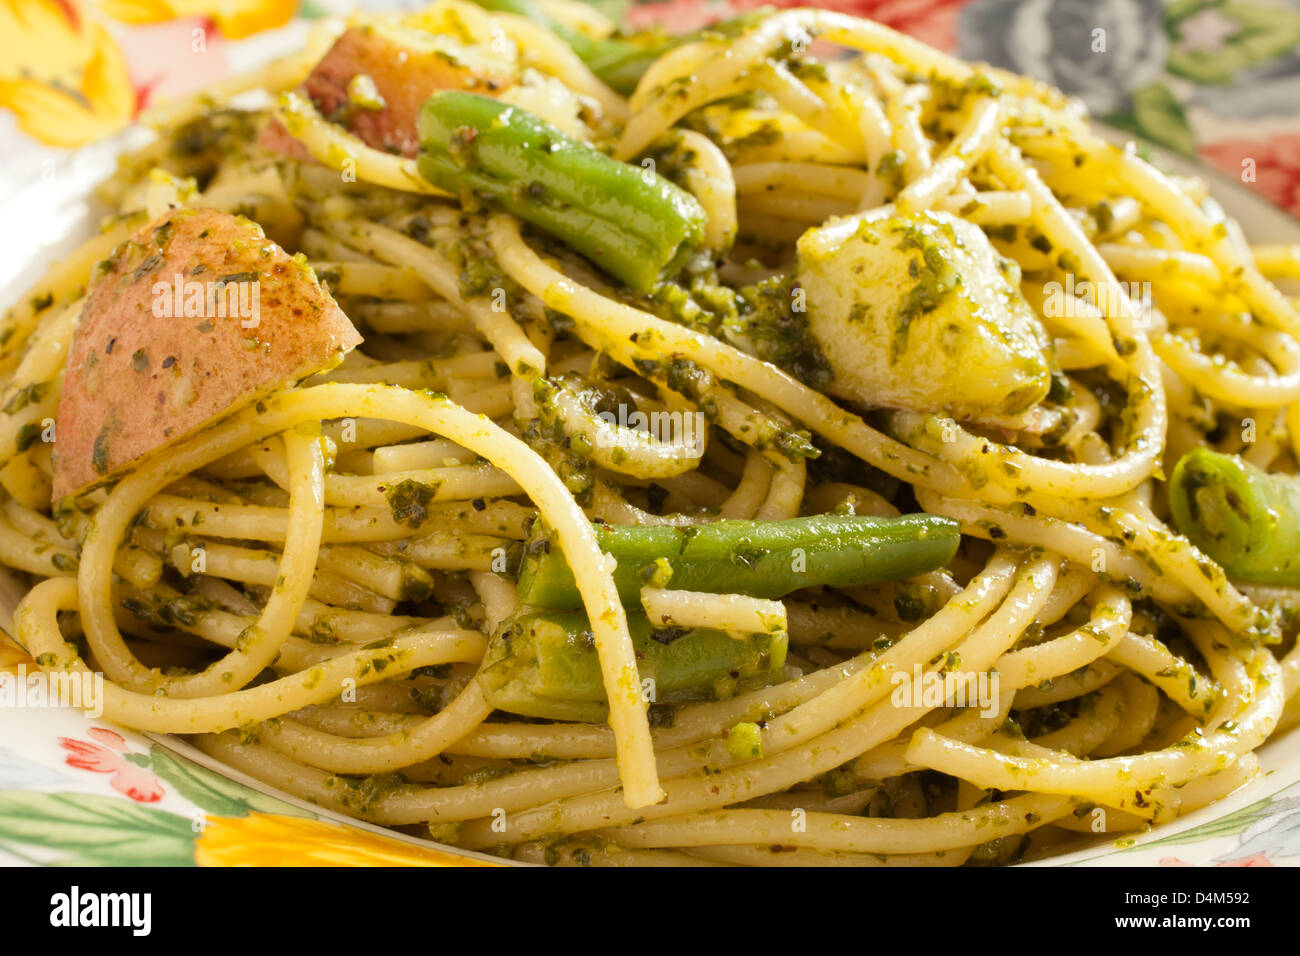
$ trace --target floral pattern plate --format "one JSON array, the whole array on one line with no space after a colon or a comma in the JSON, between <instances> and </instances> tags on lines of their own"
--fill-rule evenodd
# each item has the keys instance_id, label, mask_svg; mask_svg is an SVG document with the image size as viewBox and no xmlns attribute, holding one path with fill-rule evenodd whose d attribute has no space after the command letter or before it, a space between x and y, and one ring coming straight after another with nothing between
<instances>
[{"instance_id":1,"label":"floral pattern plate","mask_svg":"<svg viewBox=\"0 0 1300 956\"><path fill-rule=\"evenodd\" d=\"M1197 156L1233 174L1232 180L1195 166L1255 242L1300 242L1300 225L1276 207L1300 212L1300 10L1215 0L1114 0L1102 5L1072 0L839 0L824 5L870 16L953 52L1042 76L1082 98L1117 129L1161 144L1166 165L1186 171ZM359 823L289 796L215 762L180 739L136 733L73 709L13 705L18 672L35 666L0 636L0 865L484 865L493 859ZM0 7L0 37L21 36L24 29L62 30L60 52L84 32L87 52L79 68L72 53L59 59L72 77L54 90L81 90L84 114L69 114L61 135L74 142L98 141L74 153L36 144L55 140L26 124L21 112L0 115L0 143L11 166L0 184L0 208L24 229L0 230L0 305L14 301L37 274L90 232L99 215L88 194L141 135L136 129L98 139L159 89L167 92L242 70L300 41L304 24L289 20L294 6L275 0L242 0L212 8L244 17L221 38L223 20L174 11L167 1L104 0L103 7L166 21L107 33L82 16L80 0L33 0L31 7L55 8L55 20L6 25ZM1227 798L1149 833L1100 843L1044 862L1053 865L1300 865L1300 732L1298 728L1271 741L1259 752L1263 769L1256 780ZM633 22L668 22L678 31L756 5L758 0L661 0L631 9ZM184 56L142 81L140 63L160 64L156 57L130 57L138 28L154 32L154 50L176 28L189 37L215 30L202 71ZM11 630L11 612L23 592L13 580L0 577L0 629ZM12 48L0 42L0 105L13 107L16 85L10 81ZM134 93L133 104L96 86L116 62ZM300 15L341 12L342 0L305 0ZM596 4L620 13L622 0L602 0ZM414 0L365 6L422 6ZM27 56L44 55L34 39ZM248 41L233 38L271 27Z\"/></svg>"}]
</instances>

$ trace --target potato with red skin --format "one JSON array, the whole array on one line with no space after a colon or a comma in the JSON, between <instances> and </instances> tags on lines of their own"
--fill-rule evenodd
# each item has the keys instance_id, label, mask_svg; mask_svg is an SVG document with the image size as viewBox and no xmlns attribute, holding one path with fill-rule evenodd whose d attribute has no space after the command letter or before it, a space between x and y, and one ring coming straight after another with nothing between
<instances>
[{"instance_id":1,"label":"potato with red skin","mask_svg":"<svg viewBox=\"0 0 1300 956\"><path fill-rule=\"evenodd\" d=\"M491 95L513 84L514 78L485 64L474 65L461 60L469 54L457 51L431 34L393 25L369 25L347 29L308 75L301 89L323 116L342 125L373 149L413 158L419 153L416 120L421 104L437 90L462 90ZM274 120L264 131L259 143L265 148L305 160L310 158L305 148ZM350 105L349 86L357 76L369 77L383 105L380 109Z\"/></svg>"},{"instance_id":2,"label":"potato with red skin","mask_svg":"<svg viewBox=\"0 0 1300 956\"><path fill-rule=\"evenodd\" d=\"M56 421L53 478L53 500L84 490L115 475L144 456L189 435L221 416L339 362L362 338L303 260L289 256L249 220L210 208L171 210L121 245L97 269L71 345Z\"/></svg>"}]
</instances>

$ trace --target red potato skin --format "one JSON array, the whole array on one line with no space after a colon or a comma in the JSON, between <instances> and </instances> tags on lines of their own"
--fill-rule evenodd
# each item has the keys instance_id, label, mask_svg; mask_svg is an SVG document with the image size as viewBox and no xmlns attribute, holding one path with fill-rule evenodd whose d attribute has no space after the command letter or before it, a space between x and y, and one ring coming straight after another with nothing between
<instances>
[{"instance_id":1,"label":"red potato skin","mask_svg":"<svg viewBox=\"0 0 1300 956\"><path fill-rule=\"evenodd\" d=\"M304 145L290 134L278 120L272 119L263 129L258 140L259 146L271 152L278 153L300 162L311 163L317 162Z\"/></svg>"},{"instance_id":2,"label":"red potato skin","mask_svg":"<svg viewBox=\"0 0 1300 956\"><path fill-rule=\"evenodd\" d=\"M70 350L56 421L53 484L55 502L112 477L128 465L260 397L337 363L362 338L302 259L291 258L251 221L210 208L171 210L126 241L97 269ZM246 293L242 310L233 297L241 282ZM219 289L228 308L216 308L212 288Z\"/></svg>"},{"instance_id":3,"label":"red potato skin","mask_svg":"<svg viewBox=\"0 0 1300 956\"><path fill-rule=\"evenodd\" d=\"M377 111L356 110L342 125L372 148L412 158L418 154L417 117L420 106L434 91L452 89L492 95L514 82L505 75L479 77L435 50L418 49L416 44L405 45L387 32L365 27L353 27L344 32L310 73L301 88L324 117L333 118L348 101L348 83L359 74L369 75L387 106ZM305 148L274 120L265 129L259 141L263 147L302 160L311 159Z\"/></svg>"}]
</instances>

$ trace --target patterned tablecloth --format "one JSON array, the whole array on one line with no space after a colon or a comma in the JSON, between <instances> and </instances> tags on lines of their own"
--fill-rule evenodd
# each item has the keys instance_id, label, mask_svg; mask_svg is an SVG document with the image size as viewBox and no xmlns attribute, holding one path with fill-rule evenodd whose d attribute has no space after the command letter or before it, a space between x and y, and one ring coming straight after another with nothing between
<instances>
[{"instance_id":1,"label":"patterned tablecloth","mask_svg":"<svg viewBox=\"0 0 1300 956\"><path fill-rule=\"evenodd\" d=\"M869 17L968 59L981 60L1037 76L1086 101L1094 115L1178 153L1218 167L1300 217L1300 1L1271 0L824 0L823 6ZM196 89L259 60L280 31L302 30L302 21L359 7L423 7L422 0L160 0L0 0L0 173L0 198L16 185L49 170L60 152L98 139L121 127L151 101ZM759 0L593 0L605 13L680 31L762 4ZM775 6L804 5L776 0Z\"/></svg>"}]
</instances>

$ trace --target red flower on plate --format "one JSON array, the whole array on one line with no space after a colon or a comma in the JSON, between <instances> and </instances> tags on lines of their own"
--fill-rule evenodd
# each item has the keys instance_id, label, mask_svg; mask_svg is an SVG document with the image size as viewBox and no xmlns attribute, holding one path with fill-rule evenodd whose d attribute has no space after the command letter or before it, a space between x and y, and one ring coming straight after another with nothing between
<instances>
[{"instance_id":1,"label":"red flower on plate","mask_svg":"<svg viewBox=\"0 0 1300 956\"><path fill-rule=\"evenodd\" d=\"M921 40L939 49L950 52L957 48L957 24L960 11L970 0L846 0L842 6L843 11L871 19ZM831 3L831 9L841 9L840 3Z\"/></svg>"},{"instance_id":2,"label":"red flower on plate","mask_svg":"<svg viewBox=\"0 0 1300 956\"><path fill-rule=\"evenodd\" d=\"M740 0L652 0L648 2L634 4L627 13L627 22L636 27L657 26L672 34L686 33L731 16L745 8Z\"/></svg>"},{"instance_id":3,"label":"red flower on plate","mask_svg":"<svg viewBox=\"0 0 1300 956\"><path fill-rule=\"evenodd\" d=\"M131 83L136 95L137 112L157 101L178 98L216 82L229 74L228 42L211 20L193 16L165 22L137 24L117 38L128 68Z\"/></svg>"},{"instance_id":4,"label":"red flower on plate","mask_svg":"<svg viewBox=\"0 0 1300 956\"><path fill-rule=\"evenodd\" d=\"M960 9L970 0L822 0L816 5L824 9L865 17L911 35L944 50L956 49L956 26ZM764 6L787 8L807 5L806 0L663 0L655 1L633 6L628 18L637 26L657 24L674 33L684 32L701 27L717 20Z\"/></svg>"},{"instance_id":5,"label":"red flower on plate","mask_svg":"<svg viewBox=\"0 0 1300 956\"><path fill-rule=\"evenodd\" d=\"M1247 857L1216 863L1215 867L1273 867L1277 866L1262 852ZM1161 858L1158 862L1161 867L1191 867L1197 865L1172 856Z\"/></svg>"},{"instance_id":6,"label":"red flower on plate","mask_svg":"<svg viewBox=\"0 0 1300 956\"><path fill-rule=\"evenodd\" d=\"M1219 867L1275 867L1275 865L1263 851L1243 858L1221 862L1216 865Z\"/></svg>"},{"instance_id":7,"label":"red flower on plate","mask_svg":"<svg viewBox=\"0 0 1300 956\"><path fill-rule=\"evenodd\" d=\"M64 760L70 766L94 772L113 774L110 785L116 790L138 802L147 803L158 802L166 792L155 775L126 759L127 743L121 735L103 728L93 727L87 731L98 743L63 737L59 738L59 745L70 753Z\"/></svg>"},{"instance_id":8,"label":"red flower on plate","mask_svg":"<svg viewBox=\"0 0 1300 956\"><path fill-rule=\"evenodd\" d=\"M1292 215L1300 217L1300 134L1291 133L1277 135L1265 140L1226 140L1203 146L1200 151L1204 159L1250 187Z\"/></svg>"}]
</instances>

